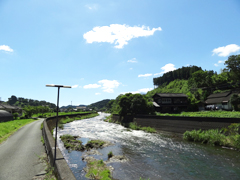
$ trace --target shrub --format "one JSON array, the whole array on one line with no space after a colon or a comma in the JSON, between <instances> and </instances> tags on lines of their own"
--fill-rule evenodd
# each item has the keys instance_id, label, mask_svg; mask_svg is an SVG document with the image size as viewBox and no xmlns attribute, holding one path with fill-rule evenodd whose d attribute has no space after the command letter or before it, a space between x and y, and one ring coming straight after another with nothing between
<instances>
[{"instance_id":1,"label":"shrub","mask_svg":"<svg viewBox=\"0 0 240 180\"><path fill-rule=\"evenodd\" d=\"M18 113L13 113L13 117L16 121L19 115L18 114Z\"/></svg>"}]
</instances>

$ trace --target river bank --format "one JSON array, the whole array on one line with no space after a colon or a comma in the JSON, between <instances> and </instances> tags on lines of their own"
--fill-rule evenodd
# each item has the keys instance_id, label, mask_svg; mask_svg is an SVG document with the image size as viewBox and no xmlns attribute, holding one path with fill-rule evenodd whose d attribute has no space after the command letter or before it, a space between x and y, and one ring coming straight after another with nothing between
<instances>
[{"instance_id":1,"label":"river bank","mask_svg":"<svg viewBox=\"0 0 240 180\"><path fill-rule=\"evenodd\" d=\"M237 180L240 176L240 164L239 160L240 156L238 152L227 149L216 147L207 146L195 143L191 143L175 138L171 138L158 134L152 134L134 130L130 131L118 124L104 122L104 118L110 114L103 113L98 116L87 120L75 121L64 125L64 129L59 131L59 137L64 134L70 134L74 136L79 136L84 145L90 140L95 139L101 139L115 144L98 150L98 154L89 155L96 159L106 161L108 160L108 154L111 150L114 155L123 155L130 161L124 162L112 162L107 164L108 166L112 166L114 169L112 173L113 178L117 179L132 180L134 179L139 180L141 178L154 180L165 179L163 180L178 179L229 179ZM82 160L83 152L74 151L68 152L61 141L59 139L58 145L69 166L77 179L86 179L86 173L83 169L86 167L87 163Z\"/></svg>"}]
</instances>

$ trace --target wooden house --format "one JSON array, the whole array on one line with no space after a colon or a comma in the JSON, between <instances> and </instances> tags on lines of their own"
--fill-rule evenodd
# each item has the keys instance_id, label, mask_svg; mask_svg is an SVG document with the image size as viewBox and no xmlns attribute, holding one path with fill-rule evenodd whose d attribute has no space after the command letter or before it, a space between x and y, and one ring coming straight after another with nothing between
<instances>
[{"instance_id":1,"label":"wooden house","mask_svg":"<svg viewBox=\"0 0 240 180\"><path fill-rule=\"evenodd\" d=\"M161 112L175 112L185 110L187 109L188 102L187 97L187 95L180 93L156 93L153 97L154 102L153 103L154 106L156 111Z\"/></svg>"}]
</instances>

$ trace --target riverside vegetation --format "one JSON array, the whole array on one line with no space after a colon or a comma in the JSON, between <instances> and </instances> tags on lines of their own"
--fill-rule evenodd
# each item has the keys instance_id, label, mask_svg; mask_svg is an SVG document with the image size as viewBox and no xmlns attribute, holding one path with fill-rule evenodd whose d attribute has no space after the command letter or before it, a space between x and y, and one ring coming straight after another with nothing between
<instances>
[{"instance_id":1,"label":"riverside vegetation","mask_svg":"<svg viewBox=\"0 0 240 180\"><path fill-rule=\"evenodd\" d=\"M226 128L222 128L221 130L216 129L206 130L204 131L200 129L201 130L186 131L183 136L184 139L187 140L197 142L206 143L206 144L222 146L231 147L238 149L240 149L240 135L239 133L240 123L234 123L232 124Z\"/></svg>"}]
</instances>

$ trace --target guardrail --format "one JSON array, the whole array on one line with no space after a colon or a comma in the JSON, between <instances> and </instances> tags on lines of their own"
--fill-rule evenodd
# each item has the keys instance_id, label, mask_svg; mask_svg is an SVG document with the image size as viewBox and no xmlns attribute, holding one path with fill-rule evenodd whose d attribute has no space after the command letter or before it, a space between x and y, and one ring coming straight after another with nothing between
<instances>
[{"instance_id":1,"label":"guardrail","mask_svg":"<svg viewBox=\"0 0 240 180\"><path fill-rule=\"evenodd\" d=\"M51 133L51 130L55 128L56 121L56 117L48 117L50 118L46 118L43 123L43 127L42 132L45 144L45 149L50 163L52 167L53 166L54 156L55 141ZM58 180L76 180L76 179L68 165L61 152L57 146L56 153L56 159L55 163L54 172ZM81 116L90 114L92 113L83 113L85 114L80 114L64 115L58 116L59 120L62 118L65 118L66 116L71 117Z\"/></svg>"}]
</instances>

